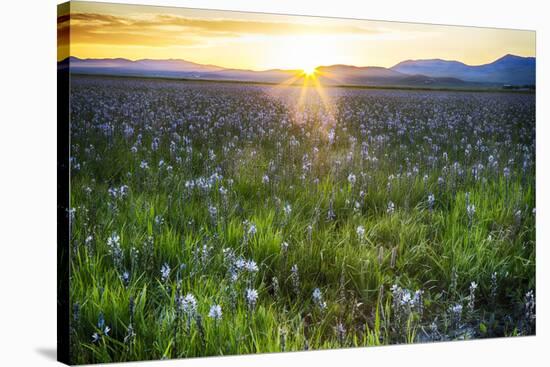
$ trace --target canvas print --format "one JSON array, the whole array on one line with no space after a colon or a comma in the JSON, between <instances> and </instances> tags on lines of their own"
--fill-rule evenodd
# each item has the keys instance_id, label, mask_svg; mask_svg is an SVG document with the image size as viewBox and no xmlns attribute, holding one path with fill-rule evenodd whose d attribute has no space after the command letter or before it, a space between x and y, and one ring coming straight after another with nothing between
<instances>
[{"instance_id":1,"label":"canvas print","mask_svg":"<svg viewBox=\"0 0 550 367\"><path fill-rule=\"evenodd\" d=\"M535 31L437 25L72 1L58 7L58 77L59 359L65 363L82 364L315 350L525 336L536 334L535 239L535 124Z\"/></svg>"}]
</instances>

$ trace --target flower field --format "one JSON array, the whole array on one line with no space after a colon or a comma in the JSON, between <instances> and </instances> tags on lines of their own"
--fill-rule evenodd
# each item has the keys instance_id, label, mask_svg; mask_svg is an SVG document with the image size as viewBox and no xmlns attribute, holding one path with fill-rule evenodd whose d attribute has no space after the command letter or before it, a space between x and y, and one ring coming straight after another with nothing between
<instances>
[{"instance_id":1,"label":"flower field","mask_svg":"<svg viewBox=\"0 0 550 367\"><path fill-rule=\"evenodd\" d=\"M535 335L535 94L345 88L308 88L246 84L71 76L71 238L70 247L71 356L74 363L107 362L306 350L526 335Z\"/></svg>"}]
</instances>

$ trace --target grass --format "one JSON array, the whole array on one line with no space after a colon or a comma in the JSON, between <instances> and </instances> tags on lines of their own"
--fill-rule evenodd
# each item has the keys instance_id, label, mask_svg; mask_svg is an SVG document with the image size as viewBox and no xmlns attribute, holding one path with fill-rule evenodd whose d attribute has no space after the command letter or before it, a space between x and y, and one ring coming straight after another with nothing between
<instances>
[{"instance_id":1,"label":"grass","mask_svg":"<svg viewBox=\"0 0 550 367\"><path fill-rule=\"evenodd\" d=\"M71 200L72 214L70 299L74 307L71 328L71 357L74 364L272 352L534 334L534 308L526 294L535 288L535 248L534 95L510 94L392 91L331 89L329 107L310 90L301 104L297 87L278 93L275 87L113 78L73 77L71 89ZM235 270L238 257L256 262L258 271ZM191 293L196 299L196 309L186 313L179 298ZM221 304L223 315L219 321L207 316L212 305ZM245 296L247 288L258 290L258 298L253 308ZM311 294L318 287L327 306L321 308ZM466 203L475 204L475 213L469 217ZM171 269L165 280L161 272L164 263ZM450 310L459 304L463 310L457 314ZM428 201L429 193L436 197L432 206ZM365 229L363 237L358 234L359 225ZM472 281L477 284L470 299ZM471 170L482 164L477 175ZM391 201L395 211L387 212Z\"/></svg>"}]
</instances>

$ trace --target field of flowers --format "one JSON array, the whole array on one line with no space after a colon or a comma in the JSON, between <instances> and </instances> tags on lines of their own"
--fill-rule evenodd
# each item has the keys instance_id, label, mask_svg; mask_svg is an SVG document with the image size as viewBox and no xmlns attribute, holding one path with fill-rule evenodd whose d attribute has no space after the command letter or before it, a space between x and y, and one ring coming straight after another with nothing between
<instances>
[{"instance_id":1,"label":"field of flowers","mask_svg":"<svg viewBox=\"0 0 550 367\"><path fill-rule=\"evenodd\" d=\"M73 363L103 362L324 349L535 334L535 94L380 90L329 88L323 90L240 84L73 76L71 83L71 266L70 270L71 354Z\"/></svg>"}]
</instances>

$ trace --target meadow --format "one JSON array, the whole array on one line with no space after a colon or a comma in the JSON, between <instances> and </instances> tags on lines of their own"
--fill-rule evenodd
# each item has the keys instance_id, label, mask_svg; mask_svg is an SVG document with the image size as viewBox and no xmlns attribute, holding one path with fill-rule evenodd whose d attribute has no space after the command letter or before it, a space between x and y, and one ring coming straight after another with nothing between
<instances>
[{"instance_id":1,"label":"meadow","mask_svg":"<svg viewBox=\"0 0 550 367\"><path fill-rule=\"evenodd\" d=\"M79 76L71 76L71 128L70 247L71 357L73 364L307 350L529 335L535 334L535 94L294 87Z\"/></svg>"}]
</instances>

